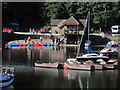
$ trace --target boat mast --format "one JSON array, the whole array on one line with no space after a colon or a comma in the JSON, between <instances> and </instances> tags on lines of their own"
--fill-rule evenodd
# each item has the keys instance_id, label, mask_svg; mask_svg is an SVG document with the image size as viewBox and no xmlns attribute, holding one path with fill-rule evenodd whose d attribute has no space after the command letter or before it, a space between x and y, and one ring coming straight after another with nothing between
<instances>
[{"instance_id":1,"label":"boat mast","mask_svg":"<svg viewBox=\"0 0 120 90\"><path fill-rule=\"evenodd\" d=\"M88 13L88 41L91 41L89 40L90 28L90 10ZM88 54L90 53L88 52L87 52ZM89 46L88 47L89 49Z\"/></svg>"},{"instance_id":2,"label":"boat mast","mask_svg":"<svg viewBox=\"0 0 120 90\"><path fill-rule=\"evenodd\" d=\"M78 49L76 57L77 56L79 55L79 53L82 42L85 31L87 25L89 13L90 13L89 11L87 15L87 19L85 23L85 24L81 38L80 43L80 45Z\"/></svg>"}]
</instances>

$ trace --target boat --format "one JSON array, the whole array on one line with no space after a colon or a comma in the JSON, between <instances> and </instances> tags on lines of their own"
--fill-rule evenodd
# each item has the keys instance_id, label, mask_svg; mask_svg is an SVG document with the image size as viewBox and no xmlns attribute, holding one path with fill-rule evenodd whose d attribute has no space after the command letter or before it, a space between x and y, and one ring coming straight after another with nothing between
<instances>
[{"instance_id":1,"label":"boat","mask_svg":"<svg viewBox=\"0 0 120 90\"><path fill-rule=\"evenodd\" d=\"M38 61L36 61L35 64L36 67L47 68L54 68L58 69L56 68L60 69L58 68L63 68L63 64L61 64L57 61L53 61L46 63L41 63Z\"/></svg>"},{"instance_id":2,"label":"boat","mask_svg":"<svg viewBox=\"0 0 120 90\"><path fill-rule=\"evenodd\" d=\"M18 49L21 48L25 48L27 46L9 46L9 48L14 48Z\"/></svg>"},{"instance_id":3,"label":"boat","mask_svg":"<svg viewBox=\"0 0 120 90\"><path fill-rule=\"evenodd\" d=\"M78 56L76 57L78 61L82 60L86 61L87 60L93 60L102 59L107 61L108 59L109 61L109 57L105 56L102 55L104 54L97 55L99 54L93 53L89 53L91 54L85 54L81 56Z\"/></svg>"},{"instance_id":4,"label":"boat","mask_svg":"<svg viewBox=\"0 0 120 90\"><path fill-rule=\"evenodd\" d=\"M26 46L28 44L25 43L21 43L17 41L13 41L11 42L10 42L6 45L11 46Z\"/></svg>"},{"instance_id":5,"label":"boat","mask_svg":"<svg viewBox=\"0 0 120 90\"><path fill-rule=\"evenodd\" d=\"M100 53L104 54L105 55L110 55L108 54L113 55L118 55L118 51L117 48L111 47L109 48L105 48L100 51Z\"/></svg>"},{"instance_id":6,"label":"boat","mask_svg":"<svg viewBox=\"0 0 120 90\"><path fill-rule=\"evenodd\" d=\"M116 69L118 68L118 62L113 60L114 59L111 59L104 64L103 65L103 69L113 69L111 70Z\"/></svg>"},{"instance_id":7,"label":"boat","mask_svg":"<svg viewBox=\"0 0 120 90\"><path fill-rule=\"evenodd\" d=\"M119 47L116 41L110 41L106 44L105 48L115 47Z\"/></svg>"},{"instance_id":8,"label":"boat","mask_svg":"<svg viewBox=\"0 0 120 90\"><path fill-rule=\"evenodd\" d=\"M65 68L68 67L68 69L79 70L86 70L91 71L95 69L95 66L94 65L86 64L87 65L83 64L77 63L76 64L64 63L64 66Z\"/></svg>"},{"instance_id":9,"label":"boat","mask_svg":"<svg viewBox=\"0 0 120 90\"><path fill-rule=\"evenodd\" d=\"M0 68L1 72L0 73L0 77L1 75L0 80L0 87L5 88L3 87L7 87L11 85L12 85L13 82L15 78L14 72L14 68L9 68L3 67L5 68L1 67Z\"/></svg>"},{"instance_id":10,"label":"boat","mask_svg":"<svg viewBox=\"0 0 120 90\"><path fill-rule=\"evenodd\" d=\"M64 63L64 69L69 68L67 69L80 70L84 70L93 71L95 69L94 65L83 63L85 62L78 62L76 58L70 58L66 60L68 61Z\"/></svg>"}]
</instances>

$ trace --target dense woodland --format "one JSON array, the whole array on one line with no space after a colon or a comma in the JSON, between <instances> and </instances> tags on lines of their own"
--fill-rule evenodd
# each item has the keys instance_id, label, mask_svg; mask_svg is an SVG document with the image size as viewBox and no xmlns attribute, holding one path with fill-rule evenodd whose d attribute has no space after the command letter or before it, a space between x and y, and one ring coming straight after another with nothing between
<instances>
[{"instance_id":1,"label":"dense woodland","mask_svg":"<svg viewBox=\"0 0 120 90\"><path fill-rule=\"evenodd\" d=\"M2 21L3 27L6 26L10 26L8 25L12 22L16 22L20 24L20 29L22 29L24 31L28 30L30 28L38 28L38 29L45 26L50 26L50 20L53 19L67 19L71 16L74 16L80 19L86 18L88 11L92 12L91 13L91 30L100 30L100 29L105 32L106 31L111 29L109 28L113 25L120 25L120 2L23 2L9 2L5 3L6 2L2 3Z\"/></svg>"}]
</instances>

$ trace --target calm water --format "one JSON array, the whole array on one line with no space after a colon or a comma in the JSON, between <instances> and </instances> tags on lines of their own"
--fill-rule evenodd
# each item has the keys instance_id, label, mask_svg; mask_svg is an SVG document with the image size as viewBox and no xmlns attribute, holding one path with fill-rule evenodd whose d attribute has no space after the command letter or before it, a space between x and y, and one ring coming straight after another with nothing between
<instances>
[{"instance_id":1,"label":"calm water","mask_svg":"<svg viewBox=\"0 0 120 90\"><path fill-rule=\"evenodd\" d=\"M15 90L19 88L118 88L119 90L120 86L120 70L103 70L105 71L100 70L91 72L92 71L88 71L70 70L65 70L61 69L59 70L55 69L39 68L34 67L34 62L38 60L41 62L48 62L52 60L60 61L61 62L65 62L67 58L71 57L75 57L77 51L77 47L15 47L13 48L7 49L3 49L2 52L2 62L3 66L14 67L15 69L15 80L13 84L13 86Z\"/></svg>"}]
</instances>

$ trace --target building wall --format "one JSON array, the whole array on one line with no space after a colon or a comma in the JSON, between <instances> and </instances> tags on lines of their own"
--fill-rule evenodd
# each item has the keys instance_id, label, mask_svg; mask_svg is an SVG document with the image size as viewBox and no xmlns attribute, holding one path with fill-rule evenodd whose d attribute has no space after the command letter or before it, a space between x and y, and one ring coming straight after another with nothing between
<instances>
[{"instance_id":1,"label":"building wall","mask_svg":"<svg viewBox=\"0 0 120 90\"><path fill-rule=\"evenodd\" d=\"M57 31L59 35L60 33L60 28L56 26L51 26L51 32L52 34L56 34L56 30Z\"/></svg>"},{"instance_id":2,"label":"building wall","mask_svg":"<svg viewBox=\"0 0 120 90\"><path fill-rule=\"evenodd\" d=\"M57 31L58 33L59 34L64 35L65 30L67 30L70 26L65 26L61 28L60 28L56 26L51 26L51 32L52 34L56 34ZM80 26L78 27L79 31L83 30L83 26ZM77 29L77 26L71 26L73 28Z\"/></svg>"}]
</instances>

